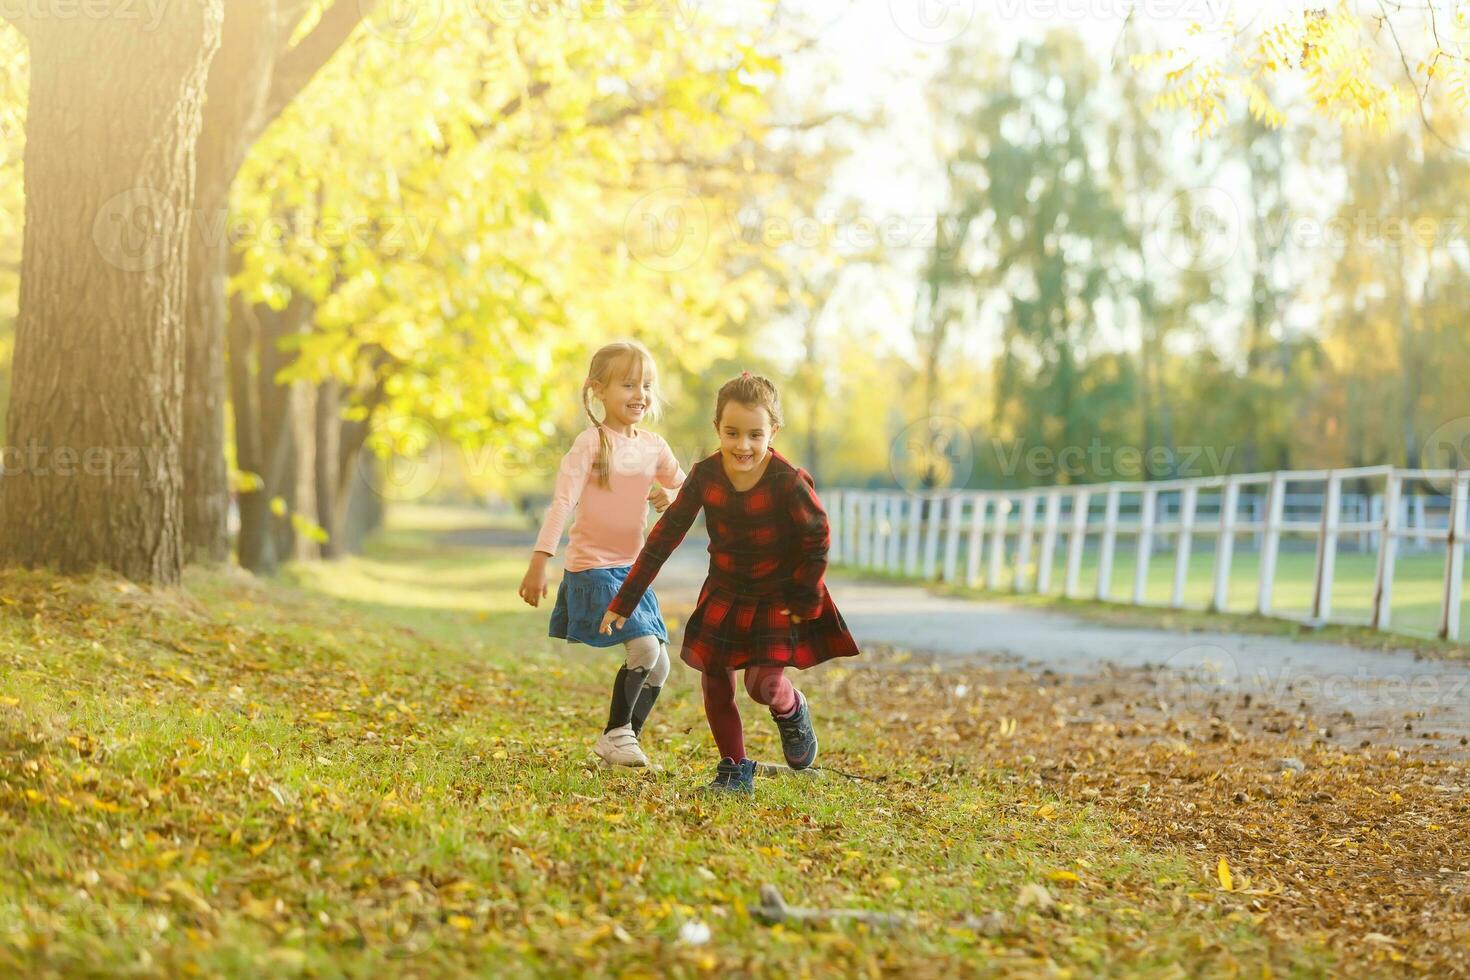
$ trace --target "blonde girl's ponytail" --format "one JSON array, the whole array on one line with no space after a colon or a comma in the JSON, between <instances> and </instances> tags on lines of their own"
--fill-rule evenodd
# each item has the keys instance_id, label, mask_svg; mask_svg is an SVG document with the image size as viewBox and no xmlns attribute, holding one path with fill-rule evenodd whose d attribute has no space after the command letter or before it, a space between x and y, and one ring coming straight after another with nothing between
<instances>
[{"instance_id":1,"label":"blonde girl's ponytail","mask_svg":"<svg viewBox=\"0 0 1470 980\"><path fill-rule=\"evenodd\" d=\"M658 387L656 368L651 354L644 345L636 341L629 340L609 343L598 350L593 356L582 390L582 406L588 418L598 430L599 451L593 466L598 486L609 489L612 458L612 443L602 424L593 412L590 394L596 385L606 386L619 377L634 373L653 381L653 387L645 415L649 418L658 418L665 400Z\"/></svg>"},{"instance_id":2,"label":"blonde girl's ponytail","mask_svg":"<svg viewBox=\"0 0 1470 980\"><path fill-rule=\"evenodd\" d=\"M583 384L582 395L583 408L587 416L597 430L599 441L599 450L593 466L593 471L596 476L598 485L605 489L610 488L611 442L606 431L593 412L591 402L592 379L590 378Z\"/></svg>"}]
</instances>

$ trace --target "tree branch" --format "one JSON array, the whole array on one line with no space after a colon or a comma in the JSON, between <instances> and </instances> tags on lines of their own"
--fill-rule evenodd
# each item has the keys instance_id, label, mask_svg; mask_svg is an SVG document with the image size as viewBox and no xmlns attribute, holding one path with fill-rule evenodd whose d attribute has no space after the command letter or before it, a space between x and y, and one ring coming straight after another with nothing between
<instances>
[{"instance_id":1,"label":"tree branch","mask_svg":"<svg viewBox=\"0 0 1470 980\"><path fill-rule=\"evenodd\" d=\"M323 14L317 26L297 45L284 53L277 63L267 104L265 117L267 124L275 119L300 93L322 67L342 46L365 16L371 13L379 0L337 0Z\"/></svg>"}]
</instances>

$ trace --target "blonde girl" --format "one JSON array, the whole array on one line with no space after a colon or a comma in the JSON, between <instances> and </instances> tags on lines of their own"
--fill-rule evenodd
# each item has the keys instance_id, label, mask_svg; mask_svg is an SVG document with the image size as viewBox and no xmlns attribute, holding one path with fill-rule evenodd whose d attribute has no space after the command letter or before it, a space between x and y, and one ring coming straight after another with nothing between
<instances>
[{"instance_id":1,"label":"blonde girl","mask_svg":"<svg viewBox=\"0 0 1470 980\"><path fill-rule=\"evenodd\" d=\"M602 615L621 586L643 544L649 502L661 513L686 477L665 439L641 427L646 420L657 418L662 407L653 357L641 343L625 341L605 345L594 354L580 393L589 424L562 459L553 494L518 594L534 607L548 594L547 570L569 516L573 520L549 630L552 637L596 647L624 646L625 660L614 681L607 723L593 750L608 765L645 766L648 762L639 738L668 674L667 632L655 594L647 591L622 627L608 635L600 631Z\"/></svg>"}]
</instances>

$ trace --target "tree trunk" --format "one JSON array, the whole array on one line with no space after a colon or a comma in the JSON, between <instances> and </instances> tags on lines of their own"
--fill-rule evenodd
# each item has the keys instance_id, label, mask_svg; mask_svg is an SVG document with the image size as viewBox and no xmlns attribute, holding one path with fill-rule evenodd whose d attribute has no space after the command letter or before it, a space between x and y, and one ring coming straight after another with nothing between
<instances>
[{"instance_id":1,"label":"tree trunk","mask_svg":"<svg viewBox=\"0 0 1470 980\"><path fill-rule=\"evenodd\" d=\"M287 365L289 354L280 350L279 341L308 323L314 309L308 299L295 295L283 311L234 302L231 320L231 372L235 406L237 450L241 468L254 472L259 479L257 486L241 494L241 526L238 547L240 565L260 575L274 572L283 556L290 553L291 537L271 508L276 497L292 497L294 471L293 386L276 384L276 374Z\"/></svg>"},{"instance_id":2,"label":"tree trunk","mask_svg":"<svg viewBox=\"0 0 1470 980\"><path fill-rule=\"evenodd\" d=\"M31 76L25 159L26 226L8 441L26 457L8 460L0 492L0 562L53 566L70 573L102 565L142 582L177 583L182 565L180 440L182 435L183 320L188 264L188 216L194 205L195 154L209 65L221 38L222 0L191 0L169 5L152 23L135 4L119 2L105 15L67 18L15 16L16 25L29 37Z\"/></svg>"},{"instance_id":3,"label":"tree trunk","mask_svg":"<svg viewBox=\"0 0 1470 980\"><path fill-rule=\"evenodd\" d=\"M260 408L254 384L256 339L259 326L247 302L237 293L231 300L231 314L228 322L229 374L234 417L237 464L241 472L253 476L253 484L242 487L239 498L240 526L237 547L240 564L248 570L272 569L275 565L274 549L269 535L270 499L264 483L266 449L259 422Z\"/></svg>"},{"instance_id":4,"label":"tree trunk","mask_svg":"<svg viewBox=\"0 0 1470 980\"><path fill-rule=\"evenodd\" d=\"M332 3L309 35L289 50L288 42L309 5L303 0L229 0L219 54L210 76L203 124L198 143L198 203L192 214L190 283L186 311L185 436L182 457L185 490L184 531L186 561L217 562L228 558L227 512L229 500L228 477L224 454L224 402L227 299L225 270L231 245L227 235L229 191L249 151L260 135L349 37L361 18L372 10L378 0Z\"/></svg>"},{"instance_id":5,"label":"tree trunk","mask_svg":"<svg viewBox=\"0 0 1470 980\"><path fill-rule=\"evenodd\" d=\"M308 381L297 380L290 383L292 389L293 469L289 501L290 513L320 524L316 504L316 387ZM294 521L288 521L287 526L291 532L291 548L289 553L297 561L309 561L320 557L319 546L313 538L297 529Z\"/></svg>"},{"instance_id":6,"label":"tree trunk","mask_svg":"<svg viewBox=\"0 0 1470 980\"><path fill-rule=\"evenodd\" d=\"M341 538L343 528L338 516L341 512L337 504L339 481L339 463L341 424L340 415L340 382L330 378L317 388L315 422L315 500L318 522L328 536L321 548L321 556L328 560L342 557L345 552Z\"/></svg>"}]
</instances>

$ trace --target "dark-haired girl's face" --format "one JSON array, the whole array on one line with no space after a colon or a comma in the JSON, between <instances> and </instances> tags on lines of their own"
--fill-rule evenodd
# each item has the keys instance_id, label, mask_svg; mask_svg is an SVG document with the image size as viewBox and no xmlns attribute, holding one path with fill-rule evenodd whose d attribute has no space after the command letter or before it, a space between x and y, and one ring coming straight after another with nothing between
<instances>
[{"instance_id":1,"label":"dark-haired girl's face","mask_svg":"<svg viewBox=\"0 0 1470 980\"><path fill-rule=\"evenodd\" d=\"M772 439L779 427L773 426L768 412L764 407L731 400L725 406L716 427L720 442L720 450L727 473L737 474L755 472L765 463Z\"/></svg>"}]
</instances>

